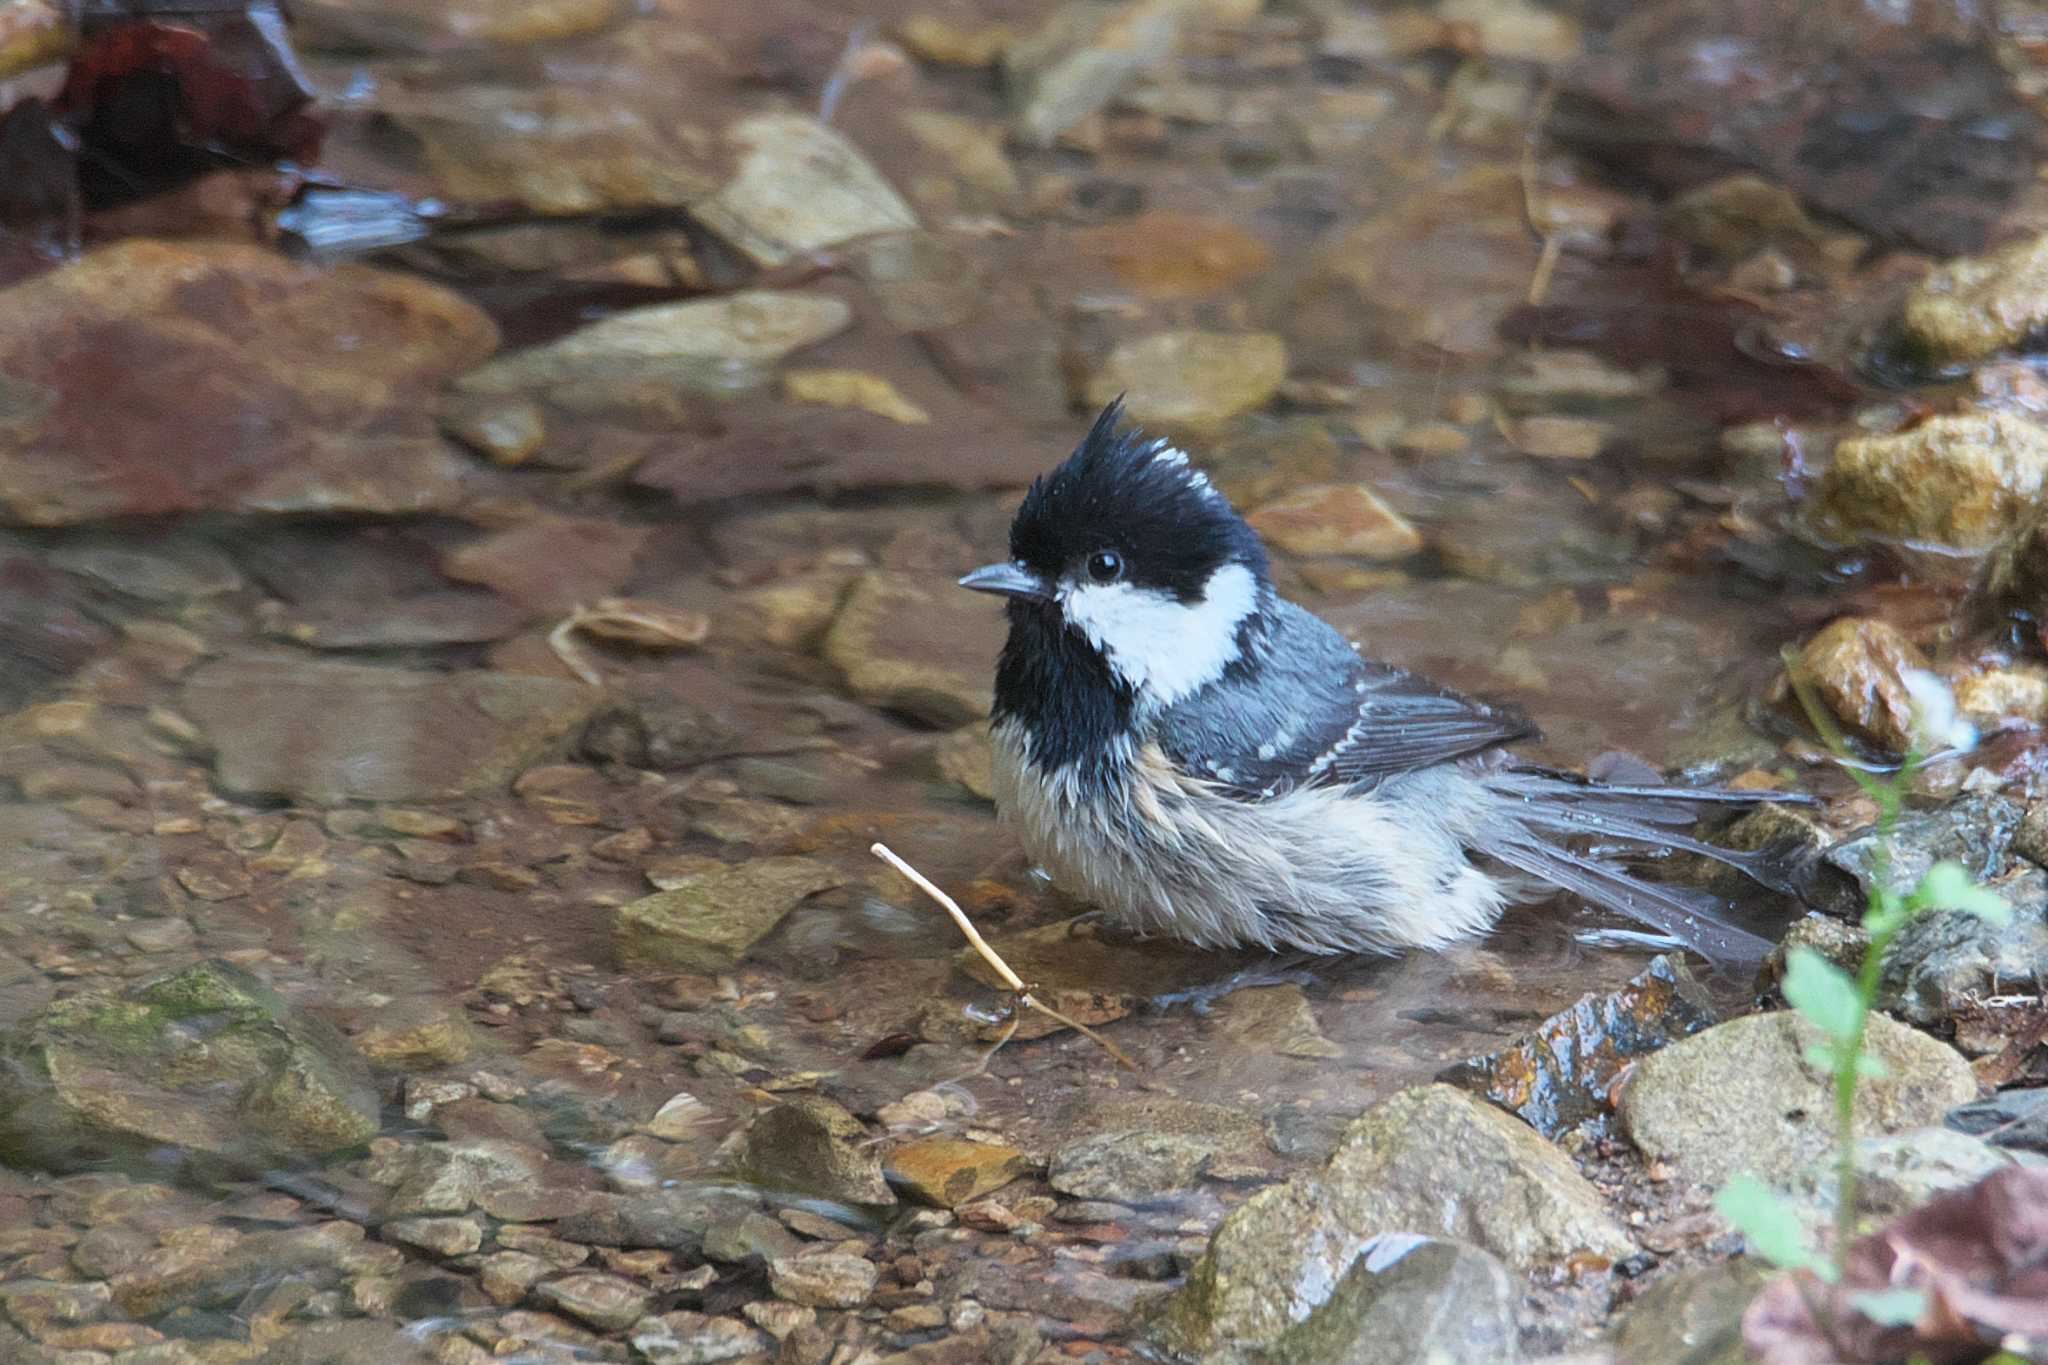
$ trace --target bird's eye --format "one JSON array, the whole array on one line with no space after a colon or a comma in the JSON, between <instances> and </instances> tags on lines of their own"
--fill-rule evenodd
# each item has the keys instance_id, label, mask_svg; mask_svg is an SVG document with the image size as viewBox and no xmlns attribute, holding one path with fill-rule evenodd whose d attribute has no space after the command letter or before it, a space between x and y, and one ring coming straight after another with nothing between
<instances>
[{"instance_id":1,"label":"bird's eye","mask_svg":"<svg viewBox=\"0 0 2048 1365\"><path fill-rule=\"evenodd\" d=\"M1086 565L1089 576L1097 583L1111 583L1120 578L1124 570L1124 565L1120 555L1111 550L1102 550L1091 555Z\"/></svg>"}]
</instances>

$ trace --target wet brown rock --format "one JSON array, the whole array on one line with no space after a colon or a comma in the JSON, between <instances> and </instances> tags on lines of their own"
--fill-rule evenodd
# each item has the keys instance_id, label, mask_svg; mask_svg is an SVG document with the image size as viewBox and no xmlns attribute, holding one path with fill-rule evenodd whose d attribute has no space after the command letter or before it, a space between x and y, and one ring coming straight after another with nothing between
<instances>
[{"instance_id":1,"label":"wet brown rock","mask_svg":"<svg viewBox=\"0 0 2048 1365\"><path fill-rule=\"evenodd\" d=\"M768 1266L770 1287L780 1298L806 1306L821 1308L856 1308L865 1304L873 1292L879 1269L865 1257L835 1252L805 1252L771 1259Z\"/></svg>"},{"instance_id":2,"label":"wet brown rock","mask_svg":"<svg viewBox=\"0 0 2048 1365\"><path fill-rule=\"evenodd\" d=\"M492 1301L502 1307L512 1306L524 1299L535 1283L557 1269L550 1261L529 1253L509 1250L494 1253L484 1258L479 1271L481 1287Z\"/></svg>"},{"instance_id":3,"label":"wet brown rock","mask_svg":"<svg viewBox=\"0 0 2048 1365\"><path fill-rule=\"evenodd\" d=\"M1929 665L1924 655L1892 625L1874 618L1844 617L1828 625L1803 647L1794 666L1799 677L1810 685L1831 713L1852 733L1894 752L1904 752L1910 743L1913 710L1903 673L1910 669L1925 670Z\"/></svg>"},{"instance_id":4,"label":"wet brown rock","mask_svg":"<svg viewBox=\"0 0 2048 1365\"><path fill-rule=\"evenodd\" d=\"M1984 256L1955 259L1930 272L1904 300L1898 323L1904 342L1929 364L1941 367L1974 363L2019 346L2048 325L2048 234L2016 242Z\"/></svg>"},{"instance_id":5,"label":"wet brown rock","mask_svg":"<svg viewBox=\"0 0 2048 1365\"><path fill-rule=\"evenodd\" d=\"M1163 63L1172 54L1184 27L1201 7L1202 0L1130 0L1126 3L1105 3L1101 0L1066 0L1037 32L1008 44L1001 61L1014 106L1013 127L1021 141L1034 146L1048 147L1064 132L1108 103L1143 70Z\"/></svg>"},{"instance_id":6,"label":"wet brown rock","mask_svg":"<svg viewBox=\"0 0 2048 1365\"><path fill-rule=\"evenodd\" d=\"M935 757L940 774L973 795L987 801L993 800L992 750L987 728L979 724L970 724L948 736L938 747Z\"/></svg>"},{"instance_id":7,"label":"wet brown rock","mask_svg":"<svg viewBox=\"0 0 2048 1365\"><path fill-rule=\"evenodd\" d=\"M919 14L905 20L896 29L897 36L915 56L935 64L982 68L993 66L1016 37L1016 31L1007 25L993 24L970 27L933 14Z\"/></svg>"},{"instance_id":8,"label":"wet brown rock","mask_svg":"<svg viewBox=\"0 0 2048 1365\"><path fill-rule=\"evenodd\" d=\"M888 1178L919 1201L943 1208L951 1208L1002 1187L1030 1170L1030 1161L1021 1150L999 1144L944 1138L914 1140L892 1149L884 1165Z\"/></svg>"},{"instance_id":9,"label":"wet brown rock","mask_svg":"<svg viewBox=\"0 0 2048 1365\"><path fill-rule=\"evenodd\" d=\"M40 1339L59 1329L93 1321L104 1315L111 1303L111 1294L106 1284L99 1282L69 1283L34 1279L18 1279L0 1284L0 1312L24 1331Z\"/></svg>"},{"instance_id":10,"label":"wet brown rock","mask_svg":"<svg viewBox=\"0 0 2048 1365\"><path fill-rule=\"evenodd\" d=\"M0 387L12 416L0 426L0 505L18 519L41 524L204 511L259 513L419 513L459 505L470 473L436 432L427 395L441 379L481 361L497 346L496 328L479 310L448 291L414 278L351 265L323 271L253 246L129 240L0 292ZM122 421L106 421L105 395L116 387L125 395Z\"/></svg>"},{"instance_id":11,"label":"wet brown rock","mask_svg":"<svg viewBox=\"0 0 2048 1365\"><path fill-rule=\"evenodd\" d=\"M795 256L870 235L917 228L916 217L897 192L845 137L809 116L771 112L742 119L725 132L737 173L714 194L692 204L692 215L757 264L767 267L780 266Z\"/></svg>"},{"instance_id":12,"label":"wet brown rock","mask_svg":"<svg viewBox=\"0 0 2048 1365\"><path fill-rule=\"evenodd\" d=\"M1953 689L1957 710L1982 730L1993 730L2012 722L2038 724L2048 720L2048 671L2035 666L2016 665L1967 674L1954 680Z\"/></svg>"},{"instance_id":13,"label":"wet brown rock","mask_svg":"<svg viewBox=\"0 0 2048 1365\"><path fill-rule=\"evenodd\" d=\"M1168 298L1198 296L1224 291L1265 270L1271 259L1265 244L1225 218L1157 212L1075 233L1074 245L1083 258L1102 261L1122 283L1153 297Z\"/></svg>"},{"instance_id":14,"label":"wet brown rock","mask_svg":"<svg viewBox=\"0 0 2048 1365\"><path fill-rule=\"evenodd\" d=\"M603 519L548 517L497 531L448 553L442 560L443 571L456 580L479 584L538 612L564 612L612 593L629 579L636 557L650 534L648 529Z\"/></svg>"},{"instance_id":15,"label":"wet brown rock","mask_svg":"<svg viewBox=\"0 0 2048 1365\"><path fill-rule=\"evenodd\" d=\"M1304 555L1336 555L1373 560L1393 560L1407 557L1422 548L1423 538L1417 529L1364 484L1308 486L1258 508L1247 517L1268 543L1288 553Z\"/></svg>"},{"instance_id":16,"label":"wet brown rock","mask_svg":"<svg viewBox=\"0 0 2048 1365\"><path fill-rule=\"evenodd\" d=\"M533 86L443 85L419 91L387 90L380 101L381 114L418 141L425 170L442 195L461 202L514 201L540 213L565 215L686 205L715 191L729 168L710 131L679 116L673 107L642 107L613 85L591 88L563 82L545 82Z\"/></svg>"},{"instance_id":17,"label":"wet brown rock","mask_svg":"<svg viewBox=\"0 0 2048 1365\"><path fill-rule=\"evenodd\" d=\"M1522 419L1512 424L1508 431L1509 440L1517 451L1536 458L1566 460L1590 460L1596 457L1612 437L1613 427L1607 422L1589 418L1554 416L1536 416Z\"/></svg>"},{"instance_id":18,"label":"wet brown rock","mask_svg":"<svg viewBox=\"0 0 2048 1365\"><path fill-rule=\"evenodd\" d=\"M580 684L530 676L476 671L450 674L293 659L252 657L211 663L193 674L181 692L181 709L199 725L216 751L217 780L231 792L287 795L313 802L440 800L503 788L520 771L563 748L601 702L601 693Z\"/></svg>"},{"instance_id":19,"label":"wet brown rock","mask_svg":"<svg viewBox=\"0 0 2048 1365\"><path fill-rule=\"evenodd\" d=\"M1754 1015L1721 1024L1642 1059L1629 1075L1619 1108L1625 1131L1646 1156L1668 1162L1687 1178L1716 1185L1745 1170L1778 1185L1828 1158L1834 1129L1831 1077L1807 1058L1820 1035L1790 1012ZM1875 1013L1869 1021L1868 1048L1887 1067L1885 1077L1864 1080L1858 1091L1856 1134L1867 1137L1935 1124L1950 1109L1977 1097L1977 1083L1966 1059L1945 1044Z\"/></svg>"},{"instance_id":20,"label":"wet brown rock","mask_svg":"<svg viewBox=\"0 0 2048 1365\"><path fill-rule=\"evenodd\" d=\"M542 1282L533 1290L535 1298L601 1331L622 1331L630 1327L644 1315L651 1301L651 1294L632 1282L617 1276L585 1271Z\"/></svg>"},{"instance_id":21,"label":"wet brown rock","mask_svg":"<svg viewBox=\"0 0 2048 1365\"><path fill-rule=\"evenodd\" d=\"M1637 1058L1712 1025L1716 1016L1710 997L1681 962L1661 956L1619 991L1604 995L1590 994L1503 1049L1458 1063L1439 1074L1438 1079L1474 1091L1528 1122L1539 1133L1554 1140L1580 1123L1606 1115L1615 1082Z\"/></svg>"},{"instance_id":22,"label":"wet brown rock","mask_svg":"<svg viewBox=\"0 0 2048 1365\"><path fill-rule=\"evenodd\" d=\"M768 369L790 353L836 334L850 324L851 312L842 300L828 295L758 290L621 311L555 341L509 355L462 377L458 385L467 392L483 394L535 393L572 408L631 403L631 385L642 382L669 392L688 388L731 389L739 380L764 378Z\"/></svg>"},{"instance_id":23,"label":"wet brown rock","mask_svg":"<svg viewBox=\"0 0 2048 1365\"><path fill-rule=\"evenodd\" d=\"M2048 479L2048 427L2009 412L1973 412L1936 416L1902 432L1842 439L1816 493L1818 514L1825 525L1840 532L1935 544L1963 551L1986 551L2022 524L2038 506Z\"/></svg>"},{"instance_id":24,"label":"wet brown rock","mask_svg":"<svg viewBox=\"0 0 2048 1365\"><path fill-rule=\"evenodd\" d=\"M455 402L441 417L444 433L497 464L510 467L522 464L534 457L546 440L546 417L536 405L514 399L484 397Z\"/></svg>"},{"instance_id":25,"label":"wet brown rock","mask_svg":"<svg viewBox=\"0 0 2048 1365\"><path fill-rule=\"evenodd\" d=\"M845 879L831 866L808 858L776 857L717 867L682 879L674 887L620 907L614 919L614 943L622 964L632 968L654 968L711 973L731 970L747 951L808 896L841 884Z\"/></svg>"},{"instance_id":26,"label":"wet brown rock","mask_svg":"<svg viewBox=\"0 0 2048 1365\"><path fill-rule=\"evenodd\" d=\"M894 1204L897 1199L885 1180L878 1149L869 1144L866 1129L843 1107L821 1096L791 1097L757 1117L746 1132L737 1163L741 1174L769 1188L797 1190L858 1204Z\"/></svg>"},{"instance_id":27,"label":"wet brown rock","mask_svg":"<svg viewBox=\"0 0 2048 1365\"><path fill-rule=\"evenodd\" d=\"M823 657L841 671L852 694L872 705L903 712L932 724L957 725L988 716L992 704L993 664L1004 630L1001 617L971 595L946 588L932 589L916 576L876 569L856 580L823 642Z\"/></svg>"},{"instance_id":28,"label":"wet brown rock","mask_svg":"<svg viewBox=\"0 0 2048 1365\"><path fill-rule=\"evenodd\" d=\"M1090 404L1098 407L1123 394L1130 417L1134 422L1170 425L1215 425L1269 402L1287 373L1287 345L1274 333L1161 332L1119 345L1110 354L1099 371L1088 379L1086 396Z\"/></svg>"},{"instance_id":29,"label":"wet brown rock","mask_svg":"<svg viewBox=\"0 0 2048 1365\"><path fill-rule=\"evenodd\" d=\"M1002 126L934 110L907 110L899 116L903 125L921 144L950 161L953 173L986 207L999 208L1013 203L1023 190L1015 168L1004 149L1005 131Z\"/></svg>"},{"instance_id":30,"label":"wet brown rock","mask_svg":"<svg viewBox=\"0 0 2048 1365\"><path fill-rule=\"evenodd\" d=\"M214 960L143 983L116 995L80 995L58 1002L7 1035L3 1045L10 1062L0 1070L0 1148L13 1163L58 1167L167 1146L234 1159L321 1155L368 1140L378 1129L378 1097L362 1058L326 1024L297 1012L243 969ZM194 1051L189 1030L205 1028L209 1046Z\"/></svg>"}]
</instances>

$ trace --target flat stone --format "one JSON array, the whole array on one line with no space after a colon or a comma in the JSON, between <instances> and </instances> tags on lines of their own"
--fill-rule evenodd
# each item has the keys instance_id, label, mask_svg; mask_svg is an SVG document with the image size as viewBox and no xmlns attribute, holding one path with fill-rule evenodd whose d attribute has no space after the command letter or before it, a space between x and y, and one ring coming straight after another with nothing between
<instances>
[{"instance_id":1,"label":"flat stone","mask_svg":"<svg viewBox=\"0 0 2048 1365\"><path fill-rule=\"evenodd\" d=\"M820 1308L856 1308L865 1304L873 1292L879 1269L865 1257L841 1253L806 1252L772 1259L768 1267L770 1287L779 1297L798 1304Z\"/></svg>"},{"instance_id":2,"label":"flat stone","mask_svg":"<svg viewBox=\"0 0 2048 1365\"><path fill-rule=\"evenodd\" d=\"M230 792L286 796L317 803L434 801L504 789L518 772L560 751L601 703L602 694L579 683L517 674L479 671L440 673L287 658L247 657L208 664L191 675L181 691L180 709L199 725L216 752L217 781Z\"/></svg>"},{"instance_id":3,"label":"flat stone","mask_svg":"<svg viewBox=\"0 0 2048 1365\"><path fill-rule=\"evenodd\" d=\"M412 92L401 87L380 92L379 114L418 140L426 174L446 198L467 203L514 201L538 213L562 216L625 210L682 207L715 191L730 167L710 131L682 116L669 89L660 107L635 98L612 82L595 89L562 80L525 85L445 84Z\"/></svg>"},{"instance_id":4,"label":"flat stone","mask_svg":"<svg viewBox=\"0 0 2048 1365\"><path fill-rule=\"evenodd\" d=\"M230 558L209 542L191 536L89 534L67 539L47 554L50 566L92 579L127 596L150 602L182 602L213 597L237 590L243 583L242 575Z\"/></svg>"},{"instance_id":5,"label":"flat stone","mask_svg":"<svg viewBox=\"0 0 2048 1365\"><path fill-rule=\"evenodd\" d=\"M920 1202L950 1209L1004 1186L1030 1170L1032 1163L1022 1151L1005 1145L948 1138L931 1138L910 1141L892 1149L884 1163L886 1178Z\"/></svg>"},{"instance_id":6,"label":"flat stone","mask_svg":"<svg viewBox=\"0 0 2048 1365\"><path fill-rule=\"evenodd\" d=\"M1497 1051L1447 1067L1436 1079L1474 1091L1527 1122L1536 1131L1552 1141L1585 1122L1602 1120L1609 1112L1613 1087L1625 1071L1639 1058L1712 1025L1717 1017L1711 998L1681 961L1662 955L1617 992L1589 995Z\"/></svg>"},{"instance_id":7,"label":"flat stone","mask_svg":"<svg viewBox=\"0 0 2048 1365\"><path fill-rule=\"evenodd\" d=\"M446 1257L464 1255L479 1250L482 1242L482 1226L475 1218L456 1217L452 1218L420 1218L398 1219L386 1224L382 1230L385 1237Z\"/></svg>"},{"instance_id":8,"label":"flat stone","mask_svg":"<svg viewBox=\"0 0 2048 1365\"><path fill-rule=\"evenodd\" d=\"M441 568L452 579L481 585L536 612L563 612L614 594L632 576L635 560L651 533L646 527L621 524L611 519L546 517L493 532L444 554Z\"/></svg>"},{"instance_id":9,"label":"flat stone","mask_svg":"<svg viewBox=\"0 0 2048 1365\"><path fill-rule=\"evenodd\" d=\"M492 46L517 46L562 40L601 31L629 18L635 12L629 0L458 0L445 4L435 0L315 0L293 7L293 38L303 50L337 49L349 53L437 53Z\"/></svg>"},{"instance_id":10,"label":"flat stone","mask_svg":"<svg viewBox=\"0 0 2048 1365\"><path fill-rule=\"evenodd\" d=\"M479 1283L492 1302L502 1307L510 1307L522 1301L537 1282L557 1269L556 1265L541 1257L530 1253L510 1250L495 1252L484 1258L479 1268Z\"/></svg>"},{"instance_id":11,"label":"flat stone","mask_svg":"<svg viewBox=\"0 0 2048 1365\"><path fill-rule=\"evenodd\" d=\"M643 1319L630 1336L634 1350L653 1365L713 1365L717 1362L761 1355L772 1349L771 1339L739 1319L679 1310Z\"/></svg>"},{"instance_id":12,"label":"flat stone","mask_svg":"<svg viewBox=\"0 0 2048 1365\"><path fill-rule=\"evenodd\" d=\"M1248 988L1232 992L1219 1003L1214 1013L1217 1032L1236 1046L1250 1051L1304 1059L1330 1059L1343 1056L1345 1051L1322 1033L1309 1001L1299 986L1285 984L1276 986Z\"/></svg>"},{"instance_id":13,"label":"flat stone","mask_svg":"<svg viewBox=\"0 0 2048 1365\"><path fill-rule=\"evenodd\" d=\"M852 694L871 705L902 712L934 725L952 726L987 717L992 706L993 670L1005 627L1001 615L971 595L946 588L930 589L917 575L874 569L855 581L826 635L822 649L823 657L841 672Z\"/></svg>"},{"instance_id":14,"label":"flat stone","mask_svg":"<svg viewBox=\"0 0 2048 1365\"><path fill-rule=\"evenodd\" d=\"M535 1298L601 1331L622 1331L632 1326L645 1314L653 1296L632 1281L617 1276L595 1272L579 1272L543 1282L534 1289Z\"/></svg>"},{"instance_id":15,"label":"flat stone","mask_svg":"<svg viewBox=\"0 0 2048 1365\"><path fill-rule=\"evenodd\" d=\"M891 185L844 136L807 115L768 112L744 118L725 131L738 170L715 194L692 204L692 215L759 266L780 266L796 256L878 233L916 229L916 216Z\"/></svg>"},{"instance_id":16,"label":"flat stone","mask_svg":"<svg viewBox=\"0 0 2048 1365\"><path fill-rule=\"evenodd\" d=\"M29 1335L43 1338L56 1329L92 1322L105 1315L111 1304L111 1293L106 1283L91 1281L78 1283L31 1279L19 1279L0 1284L0 1312Z\"/></svg>"},{"instance_id":17,"label":"flat stone","mask_svg":"<svg viewBox=\"0 0 2048 1365\"><path fill-rule=\"evenodd\" d=\"M1133 218L1079 231L1073 235L1073 245L1084 258L1101 261L1122 283L1154 298L1192 297L1222 292L1265 270L1272 256L1264 243L1227 218L1150 211Z\"/></svg>"},{"instance_id":18,"label":"flat stone","mask_svg":"<svg viewBox=\"0 0 2048 1365\"><path fill-rule=\"evenodd\" d=\"M1950 260L1927 274L1905 299L1898 319L1902 338L1919 359L1936 368L1975 363L2020 346L2048 325L2048 233L2016 242L1984 255Z\"/></svg>"},{"instance_id":19,"label":"flat stone","mask_svg":"<svg viewBox=\"0 0 2048 1365\"><path fill-rule=\"evenodd\" d=\"M1179 331L1158 333L1118 345L1087 383L1087 401L1098 407L1122 395L1131 420L1140 424L1214 426L1267 403L1286 377L1288 361L1285 342L1276 334Z\"/></svg>"},{"instance_id":20,"label":"flat stone","mask_svg":"<svg viewBox=\"0 0 2048 1365\"><path fill-rule=\"evenodd\" d=\"M756 1117L744 1136L735 1166L749 1179L770 1189L795 1190L856 1204L894 1204L897 1198L885 1180L879 1151L869 1143L866 1129L845 1108L822 1096L793 1096Z\"/></svg>"},{"instance_id":21,"label":"flat stone","mask_svg":"<svg viewBox=\"0 0 2048 1365\"><path fill-rule=\"evenodd\" d=\"M607 405L610 395L640 383L668 391L696 388L721 391L765 379L769 370L787 355L839 333L853 318L847 303L832 295L785 291L751 290L718 297L623 310L551 342L515 352L462 376L457 386L468 393L538 395L570 408Z\"/></svg>"},{"instance_id":22,"label":"flat stone","mask_svg":"<svg viewBox=\"0 0 2048 1365\"><path fill-rule=\"evenodd\" d=\"M1052 1153L1046 1178L1055 1191L1078 1198L1110 1200L1123 1203L1138 1203L1191 1186L1223 1146L1218 1140L1204 1135L1137 1131L1098 1134L1068 1143Z\"/></svg>"},{"instance_id":23,"label":"flat stone","mask_svg":"<svg viewBox=\"0 0 2048 1365\"><path fill-rule=\"evenodd\" d=\"M1307 486L1257 508L1246 518L1269 544L1288 553L1303 555L1337 555L1376 561L1402 559L1420 550L1424 539L1414 526L1381 499L1373 489L1361 484Z\"/></svg>"},{"instance_id":24,"label":"flat stone","mask_svg":"<svg viewBox=\"0 0 2048 1365\"><path fill-rule=\"evenodd\" d=\"M0 406L11 415L0 427L0 507L13 519L44 525L198 512L412 514L453 509L466 500L475 469L442 441L431 414L431 392L443 379L483 361L497 346L497 329L482 312L456 295L420 279L354 265L328 268L296 263L260 246L134 240L113 244L0 292ZM123 421L106 421L105 393L126 394Z\"/></svg>"},{"instance_id":25,"label":"flat stone","mask_svg":"<svg viewBox=\"0 0 2048 1365\"><path fill-rule=\"evenodd\" d=\"M1832 1078L1806 1058L1820 1034L1789 1011L1733 1019L1638 1061L1621 1096L1620 1113L1625 1132L1648 1157L1667 1162L1688 1179L1716 1185L1744 1171L1770 1183L1787 1184L1802 1171L1829 1160L1834 1128ZM1866 1045L1887 1067L1888 1075L1859 1086L1855 1131L1860 1138L1937 1124L1948 1110L1977 1096L1977 1084L1968 1064L1953 1048L1877 1014L1870 1017Z\"/></svg>"},{"instance_id":26,"label":"flat stone","mask_svg":"<svg viewBox=\"0 0 2048 1365\"><path fill-rule=\"evenodd\" d=\"M57 1002L10 1033L2 1043L9 1063L0 1072L0 1149L12 1163L59 1169L170 1146L235 1160L320 1156L367 1141L379 1130L379 1098L363 1060L331 1027L292 1008L246 970L212 960L111 994L78 995ZM204 1030L207 1046L193 1047L193 1030Z\"/></svg>"},{"instance_id":27,"label":"flat stone","mask_svg":"<svg viewBox=\"0 0 2048 1365\"><path fill-rule=\"evenodd\" d=\"M1988 551L2036 512L2048 480L2048 427L2013 412L1975 412L1934 416L1900 433L1851 437L1837 443L1832 460L1815 493L1817 513L1824 526L1842 535L1867 535L1908 542L1929 542L1961 551Z\"/></svg>"},{"instance_id":28,"label":"flat stone","mask_svg":"<svg viewBox=\"0 0 2048 1365\"><path fill-rule=\"evenodd\" d=\"M845 878L829 865L807 858L779 857L725 865L688 876L672 888L621 906L614 916L614 943L622 965L634 968L654 968L711 973L728 971L806 897L843 883Z\"/></svg>"},{"instance_id":29,"label":"flat stone","mask_svg":"<svg viewBox=\"0 0 2048 1365\"><path fill-rule=\"evenodd\" d=\"M1374 1238L1352 1262L1330 1296L1271 1345L1269 1358L1276 1365L1410 1365L1430 1361L1455 1361L1459 1365L1521 1365L1516 1312L1520 1291L1496 1257L1453 1241L1395 1233Z\"/></svg>"}]
</instances>

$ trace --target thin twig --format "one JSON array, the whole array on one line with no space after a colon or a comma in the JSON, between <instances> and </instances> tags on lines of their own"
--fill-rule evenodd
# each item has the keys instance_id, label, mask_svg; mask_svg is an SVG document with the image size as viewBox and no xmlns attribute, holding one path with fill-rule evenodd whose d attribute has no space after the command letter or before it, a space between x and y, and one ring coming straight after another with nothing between
<instances>
[{"instance_id":1,"label":"thin twig","mask_svg":"<svg viewBox=\"0 0 2048 1365\"><path fill-rule=\"evenodd\" d=\"M870 851L904 876L948 913L973 948L1015 994L1020 1005L1036 1011L1092 1040L1120 1064L1135 1073L1142 1074L1136 1064L1119 1048L1093 1029L1052 1008L1036 998L1031 987L1022 980L983 938L954 899L882 843L872 844ZM1007 1033L983 1059L982 1068L1008 1038Z\"/></svg>"}]
</instances>

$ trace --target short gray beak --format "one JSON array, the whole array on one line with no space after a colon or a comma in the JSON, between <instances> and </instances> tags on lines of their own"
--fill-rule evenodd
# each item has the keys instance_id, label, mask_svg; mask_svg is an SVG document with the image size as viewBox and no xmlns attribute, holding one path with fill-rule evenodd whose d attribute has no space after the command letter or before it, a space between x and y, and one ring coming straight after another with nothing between
<instances>
[{"instance_id":1,"label":"short gray beak","mask_svg":"<svg viewBox=\"0 0 2048 1365\"><path fill-rule=\"evenodd\" d=\"M977 591L1004 595L1017 598L1041 601L1050 600L1051 594L1047 586L1035 575L1014 562L999 562L976 569L958 580L960 586Z\"/></svg>"}]
</instances>

